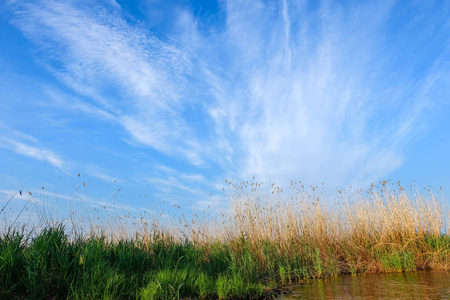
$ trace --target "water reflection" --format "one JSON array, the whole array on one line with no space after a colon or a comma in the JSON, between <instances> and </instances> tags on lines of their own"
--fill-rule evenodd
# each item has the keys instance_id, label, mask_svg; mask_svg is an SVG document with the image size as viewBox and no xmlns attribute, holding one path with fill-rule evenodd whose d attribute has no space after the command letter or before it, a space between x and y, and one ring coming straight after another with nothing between
<instances>
[{"instance_id":1,"label":"water reflection","mask_svg":"<svg viewBox=\"0 0 450 300\"><path fill-rule=\"evenodd\" d=\"M450 273L444 272L416 272L414 273L369 274L356 276L344 276L333 279L321 280L312 280L309 282L293 288L295 296L285 295L278 299L291 299L450 299Z\"/></svg>"}]
</instances>

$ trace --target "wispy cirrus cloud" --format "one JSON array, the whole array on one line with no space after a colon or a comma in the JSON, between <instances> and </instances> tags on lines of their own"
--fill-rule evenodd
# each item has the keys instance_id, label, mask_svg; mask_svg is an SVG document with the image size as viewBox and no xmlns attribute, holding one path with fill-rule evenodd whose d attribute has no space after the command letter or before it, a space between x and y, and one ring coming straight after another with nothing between
<instances>
[{"instance_id":1,"label":"wispy cirrus cloud","mask_svg":"<svg viewBox=\"0 0 450 300\"><path fill-rule=\"evenodd\" d=\"M199 169L215 169L215 177L248 178L255 175L263 181L284 181L300 179L315 183L323 181L331 185L359 184L385 176L403 164L406 146L415 140L430 121L429 111L447 95L449 54L449 23L446 18L448 5L432 9L432 17L423 9L426 3L411 3L408 10L401 9L396 1L377 3L363 1L348 7L336 1L223 1L223 9L214 13L223 15L223 23L209 24L188 9L177 8L169 14L175 17L172 26L159 35L146 28L146 24L127 18L117 3L110 5L99 3L96 10L73 1L62 2L47 0L10 4L14 13L13 23L31 40L40 46L38 58L42 65L84 99L75 101L73 107L84 112L121 125L129 137L120 137L134 145L152 148L170 157ZM172 177L151 179L154 185L164 184L168 189L177 186L195 195L196 189L181 185L182 177L178 174ZM392 15L401 15L400 21L392 22ZM432 40L430 32L440 37ZM410 17L418 12L424 12L415 18Z\"/></svg>"},{"instance_id":2,"label":"wispy cirrus cloud","mask_svg":"<svg viewBox=\"0 0 450 300\"><path fill-rule=\"evenodd\" d=\"M18 154L30 157L38 160L45 161L57 168L63 168L65 164L63 160L56 154L52 151L35 146L31 146L23 142L19 141L9 138L0 137L0 147L17 153Z\"/></svg>"},{"instance_id":3,"label":"wispy cirrus cloud","mask_svg":"<svg viewBox=\"0 0 450 300\"><path fill-rule=\"evenodd\" d=\"M96 164L83 162L84 163L76 163L71 160L65 160L56 152L43 146L34 136L17 131L11 130L6 126L2 126L0 125L5 133L0 136L0 147L8 151L40 161L46 162L64 173L71 173L75 174L81 171L87 173L89 177L93 177L109 183L115 182L116 178L110 176L106 170ZM111 119L109 115L104 116L104 111L97 111L97 109L83 106L83 110L87 110L91 114L103 116L108 120ZM78 107L79 103L75 103L74 107ZM68 106L72 108L73 106Z\"/></svg>"},{"instance_id":4,"label":"wispy cirrus cloud","mask_svg":"<svg viewBox=\"0 0 450 300\"><path fill-rule=\"evenodd\" d=\"M224 63L229 77L207 76L218 105L209 110L216 123L220 140L231 141L238 135L238 143L232 143L233 147L241 150L231 159L243 165L238 170L245 177L256 175L265 180L282 181L301 179L316 183L323 181L333 185L356 183L362 184L386 175L402 165L405 146L415 139L430 119L427 111L435 100L435 91L445 92L447 85L435 80L448 80L444 64L435 65L418 77L412 72L420 52L413 61L397 64L397 57L403 55L402 41L393 44L389 39L389 17L399 11L394 2L374 3L362 2L348 11L337 2L319 2L315 8L313 3L284 1L274 2L255 1L250 4L231 0L226 2L227 27L218 43L224 48L225 57L212 57L215 66ZM448 37L443 48L435 55L448 63L450 55L445 49L449 43ZM396 34L422 26L419 22L398 26ZM448 21L441 30L448 30ZM443 14L437 19L444 20Z\"/></svg>"},{"instance_id":5,"label":"wispy cirrus cloud","mask_svg":"<svg viewBox=\"0 0 450 300\"><path fill-rule=\"evenodd\" d=\"M47 55L39 58L40 62L50 71L77 92L97 102L105 112L116 116L118 121L135 141L168 154L183 155L195 164L201 163L201 159L193 153L197 152L192 143L187 143L183 137L191 136L192 132L182 116L183 107L190 99L182 94L185 83L185 74L189 71L190 63L183 53L171 45L160 40L142 26L133 26L123 19L120 10L116 5L95 10L74 2L40 1L34 3L28 2L20 4L14 9L16 17L13 22L25 35L38 44ZM86 105L80 108L87 109Z\"/></svg>"},{"instance_id":6,"label":"wispy cirrus cloud","mask_svg":"<svg viewBox=\"0 0 450 300\"><path fill-rule=\"evenodd\" d=\"M116 116L112 113L92 103L87 102L82 100L75 96L62 92L56 88L48 86L42 88L43 92L47 99L52 101L45 106L55 109L69 111L76 113L77 112L100 119L104 121L109 121L119 123L119 121Z\"/></svg>"}]
</instances>

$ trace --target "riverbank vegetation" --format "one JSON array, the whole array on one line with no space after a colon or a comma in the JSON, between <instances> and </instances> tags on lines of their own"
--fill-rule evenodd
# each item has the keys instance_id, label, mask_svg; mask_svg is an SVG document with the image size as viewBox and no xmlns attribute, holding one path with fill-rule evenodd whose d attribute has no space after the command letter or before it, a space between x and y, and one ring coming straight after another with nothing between
<instances>
[{"instance_id":1,"label":"riverbank vegetation","mask_svg":"<svg viewBox=\"0 0 450 300\"><path fill-rule=\"evenodd\" d=\"M439 193L426 188L422 194L412 188L407 191L398 183L382 182L366 191L359 190L341 191L331 201L318 187L310 186L307 193L301 183L292 183L289 193L274 185L265 191L260 183L230 184L229 196L230 210L214 219L183 221L182 227L167 229L155 220L146 220L133 237L107 235L104 230L85 233L68 230L65 224L49 223L38 231L10 226L0 233L0 299L175 299L186 298L209 299L241 298L254 299L273 296L281 287L308 279L369 272L401 272L421 270L450 270L450 237L448 233L448 211Z\"/></svg>"}]
</instances>

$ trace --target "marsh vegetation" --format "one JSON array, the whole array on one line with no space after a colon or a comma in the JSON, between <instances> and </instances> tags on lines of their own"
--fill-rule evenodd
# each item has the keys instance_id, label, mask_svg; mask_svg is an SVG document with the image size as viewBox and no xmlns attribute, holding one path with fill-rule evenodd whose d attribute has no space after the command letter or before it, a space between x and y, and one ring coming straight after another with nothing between
<instances>
[{"instance_id":1,"label":"marsh vegetation","mask_svg":"<svg viewBox=\"0 0 450 300\"><path fill-rule=\"evenodd\" d=\"M312 278L328 278L346 274L404 272L423 270L448 270L450 266L450 237L448 233L448 211L439 193L427 188L420 192L410 186L407 191L398 183L384 181L365 190L340 190L332 201L316 186L305 187L299 182L292 182L288 192L274 185L265 190L261 183L230 184L228 196L230 209L214 218L208 219L195 218L189 221L182 217L182 226L167 227L157 219L139 219L131 222L136 225L134 232L125 234L110 234L105 229L92 226L89 231L75 231L69 223L43 221L42 227L5 226L0 235L0 299L105 299L254 298L262 298L273 295L283 287ZM118 230L122 220L114 225L110 222L111 231Z\"/></svg>"}]
</instances>

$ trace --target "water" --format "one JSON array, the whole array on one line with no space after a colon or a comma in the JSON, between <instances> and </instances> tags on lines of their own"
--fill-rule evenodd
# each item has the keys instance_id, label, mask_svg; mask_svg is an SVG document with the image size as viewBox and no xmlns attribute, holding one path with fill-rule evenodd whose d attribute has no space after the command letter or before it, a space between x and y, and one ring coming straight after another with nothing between
<instances>
[{"instance_id":1,"label":"water","mask_svg":"<svg viewBox=\"0 0 450 300\"><path fill-rule=\"evenodd\" d=\"M292 288L295 295L284 295L279 298L284 300L291 299L450 299L450 272L432 271L434 272L426 272L379 274L368 274L356 276L342 276L334 279L320 280L312 280L308 283L301 284Z\"/></svg>"}]
</instances>

